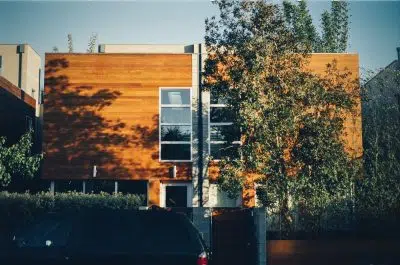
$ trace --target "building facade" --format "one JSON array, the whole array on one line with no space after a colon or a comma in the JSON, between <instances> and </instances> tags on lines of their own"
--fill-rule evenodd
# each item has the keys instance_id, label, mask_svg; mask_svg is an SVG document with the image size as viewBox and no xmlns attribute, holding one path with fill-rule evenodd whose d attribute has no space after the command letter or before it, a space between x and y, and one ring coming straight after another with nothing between
<instances>
[{"instance_id":1,"label":"building facade","mask_svg":"<svg viewBox=\"0 0 400 265\"><path fill-rule=\"evenodd\" d=\"M35 99L30 96L2 76L0 76L0 136L7 137L6 145L11 145L16 143L24 133L30 129L35 129L35 111L36 103Z\"/></svg>"},{"instance_id":2,"label":"building facade","mask_svg":"<svg viewBox=\"0 0 400 265\"><path fill-rule=\"evenodd\" d=\"M35 133L35 144L34 148L36 152L40 152L41 124L41 102L40 98L41 94L41 79L42 71L41 58L37 52L28 44L0 44L0 77L2 77L3 93L6 86L9 91L13 91L13 94L23 102L28 103L27 108L32 108L31 102L35 102L33 108L34 112L31 123ZM10 111L1 112L2 119L11 121L7 126L2 122L2 131L15 132L5 134L4 132L0 135L7 136L10 140L10 144L15 142L21 135L21 131L19 128L21 121L13 120L14 115L23 115L24 111L18 113L14 105L14 101L8 101L1 105ZM21 104L20 101L17 105Z\"/></svg>"},{"instance_id":3,"label":"building facade","mask_svg":"<svg viewBox=\"0 0 400 265\"><path fill-rule=\"evenodd\" d=\"M397 49L397 58L384 68L379 70L374 76L370 78L363 87L363 94L364 96L362 112L363 122L363 144L365 153L364 173L366 177L370 177L376 179L389 179L397 180L400 176L400 76L400 46ZM395 189L393 185L391 188Z\"/></svg>"},{"instance_id":4,"label":"building facade","mask_svg":"<svg viewBox=\"0 0 400 265\"><path fill-rule=\"evenodd\" d=\"M7 138L4 145L9 146L17 143L23 134L32 129L34 133L33 138L33 146L32 151L36 153L41 151L40 137L41 129L40 115L41 111L41 106L39 101L40 93L41 59L31 46L26 44L0 44L0 136ZM27 188L32 189L35 185L34 181L26 181L26 183L20 183L14 180L6 189L10 191L22 191Z\"/></svg>"},{"instance_id":5,"label":"building facade","mask_svg":"<svg viewBox=\"0 0 400 265\"><path fill-rule=\"evenodd\" d=\"M9 81L15 86L23 90L25 94L35 99L37 105L36 108L36 116L39 117L40 113L39 102L41 84L40 83L42 72L41 59L38 53L28 44L0 44L0 75Z\"/></svg>"},{"instance_id":6,"label":"building facade","mask_svg":"<svg viewBox=\"0 0 400 265\"><path fill-rule=\"evenodd\" d=\"M186 207L191 206L220 207L255 206L254 191L249 197L246 190L241 198L231 199L217 188L215 180L215 168L210 168L208 158L210 154L216 160L222 155L221 148L225 143L219 136L219 131L232 125L229 121L220 119L218 114L225 106L210 98L210 93L201 89L201 74L206 54L203 44L188 45L100 45L98 54L52 53L46 54L43 144L45 154L42 177L49 183L51 191L58 192L65 191L141 193L146 196L148 204L170 207ZM347 67L358 77L358 56L354 54L316 54L311 57L310 71L323 72L326 64L336 58L339 69ZM362 152L361 135L361 117L350 117L346 124L348 147L355 152Z\"/></svg>"}]
</instances>

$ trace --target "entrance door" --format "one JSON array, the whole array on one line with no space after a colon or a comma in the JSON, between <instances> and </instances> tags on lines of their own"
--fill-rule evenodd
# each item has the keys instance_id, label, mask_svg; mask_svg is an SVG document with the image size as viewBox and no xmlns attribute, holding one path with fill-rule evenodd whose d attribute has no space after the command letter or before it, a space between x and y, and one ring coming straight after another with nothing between
<instances>
[{"instance_id":1,"label":"entrance door","mask_svg":"<svg viewBox=\"0 0 400 265\"><path fill-rule=\"evenodd\" d=\"M191 183L164 183L166 184L162 184L161 195L161 206L164 207L189 207L191 206L192 194Z\"/></svg>"}]
</instances>

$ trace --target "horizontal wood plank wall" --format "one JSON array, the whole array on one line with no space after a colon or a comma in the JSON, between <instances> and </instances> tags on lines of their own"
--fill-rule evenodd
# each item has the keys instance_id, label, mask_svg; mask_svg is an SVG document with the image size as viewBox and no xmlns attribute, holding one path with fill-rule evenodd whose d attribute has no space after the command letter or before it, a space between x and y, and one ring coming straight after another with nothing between
<instances>
[{"instance_id":1,"label":"horizontal wood plank wall","mask_svg":"<svg viewBox=\"0 0 400 265\"><path fill-rule=\"evenodd\" d=\"M192 87L192 76L191 55L181 54L46 54L45 92L44 109L44 149L45 155L43 171L43 179L85 179L92 178L93 165L97 165L97 179L169 179L168 170L172 163L159 163L159 87ZM177 180L191 180L191 163L174 163L177 167Z\"/></svg>"},{"instance_id":2,"label":"horizontal wood plank wall","mask_svg":"<svg viewBox=\"0 0 400 265\"><path fill-rule=\"evenodd\" d=\"M309 68L312 72L323 76L326 75L327 64L332 64L335 59L337 67L341 72L349 71L350 75L349 80L359 79L359 58L358 54L313 54L310 59ZM356 105L354 113L347 115L344 124L343 138L345 142L346 151L354 158L361 158L363 154L362 137L362 128L361 105L361 98L360 89L359 86L357 91L353 91L356 95Z\"/></svg>"}]
</instances>

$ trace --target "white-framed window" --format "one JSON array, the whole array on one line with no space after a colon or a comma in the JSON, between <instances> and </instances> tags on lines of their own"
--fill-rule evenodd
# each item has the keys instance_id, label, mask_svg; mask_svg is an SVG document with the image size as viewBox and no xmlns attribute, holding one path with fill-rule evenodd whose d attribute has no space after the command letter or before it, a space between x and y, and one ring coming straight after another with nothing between
<instances>
[{"instance_id":1,"label":"white-framed window","mask_svg":"<svg viewBox=\"0 0 400 265\"><path fill-rule=\"evenodd\" d=\"M216 97L211 91L210 95L209 122L208 120L209 128L209 146L210 154L214 161L218 161L225 156L240 156L238 151L240 144L240 134L238 129L232 121L232 116L230 115L228 107L223 99Z\"/></svg>"},{"instance_id":2,"label":"white-framed window","mask_svg":"<svg viewBox=\"0 0 400 265\"><path fill-rule=\"evenodd\" d=\"M192 183L180 182L167 182L165 183L161 183L160 190L160 207L192 207L193 188Z\"/></svg>"},{"instance_id":3,"label":"white-framed window","mask_svg":"<svg viewBox=\"0 0 400 265\"><path fill-rule=\"evenodd\" d=\"M159 96L159 111L160 115L159 120L159 160L167 162L177 162L192 161L192 155L192 91L190 87L160 87Z\"/></svg>"}]
</instances>

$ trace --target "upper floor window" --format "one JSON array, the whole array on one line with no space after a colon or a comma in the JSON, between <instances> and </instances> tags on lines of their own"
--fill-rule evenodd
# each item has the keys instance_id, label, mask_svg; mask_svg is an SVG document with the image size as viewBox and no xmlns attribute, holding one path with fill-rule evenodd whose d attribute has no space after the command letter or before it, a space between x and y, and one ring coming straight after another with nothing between
<instances>
[{"instance_id":1,"label":"upper floor window","mask_svg":"<svg viewBox=\"0 0 400 265\"><path fill-rule=\"evenodd\" d=\"M240 133L238 128L234 125L233 121L233 117L229 110L225 100L218 97L213 93L211 92L210 108L209 115L209 135L210 145L209 143L210 154L214 160L219 160L223 157L229 156L232 157L239 157Z\"/></svg>"},{"instance_id":2,"label":"upper floor window","mask_svg":"<svg viewBox=\"0 0 400 265\"><path fill-rule=\"evenodd\" d=\"M192 125L191 102L191 88L160 88L160 129L159 138L160 144L160 161L191 161L192 153Z\"/></svg>"}]
</instances>

